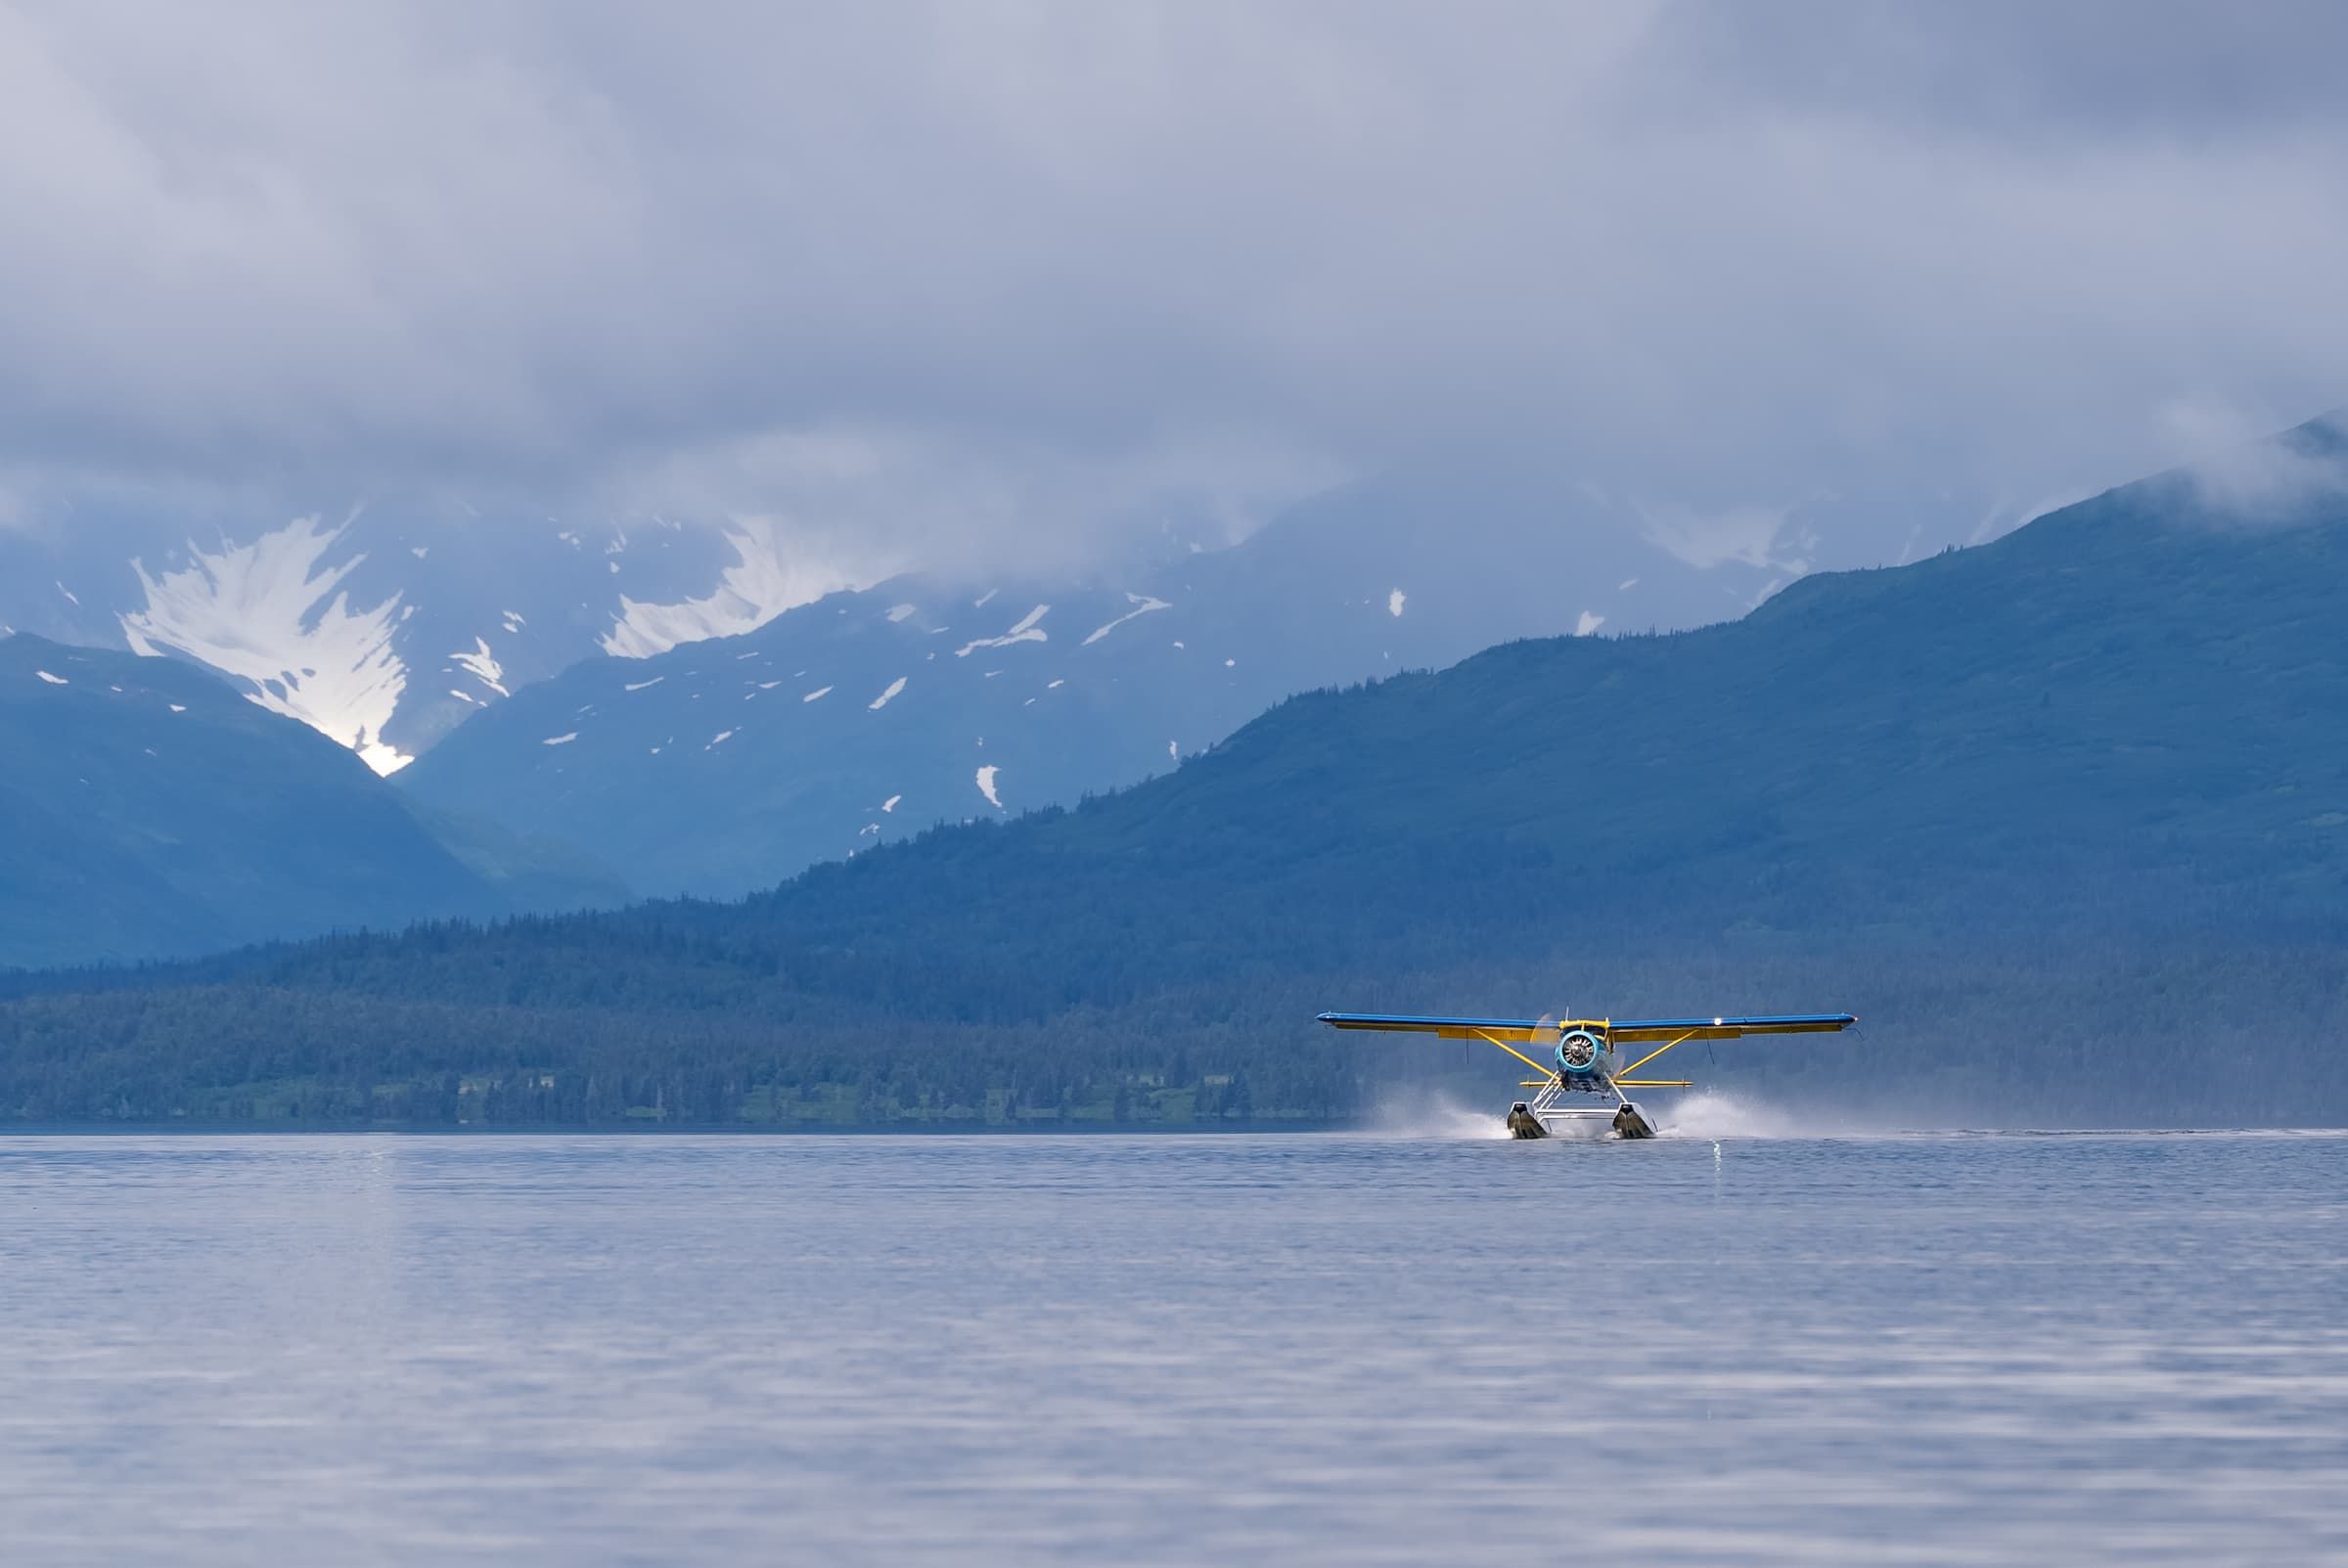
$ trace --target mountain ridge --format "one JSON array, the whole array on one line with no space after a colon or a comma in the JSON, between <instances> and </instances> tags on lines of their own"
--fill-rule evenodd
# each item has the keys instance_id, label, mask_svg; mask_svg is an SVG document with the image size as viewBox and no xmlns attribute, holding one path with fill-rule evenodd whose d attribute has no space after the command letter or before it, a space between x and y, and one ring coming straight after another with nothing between
<instances>
[{"instance_id":1,"label":"mountain ridge","mask_svg":"<svg viewBox=\"0 0 2348 1568\"><path fill-rule=\"evenodd\" d=\"M1522 493L1436 528L1440 496L1426 487L1355 488L1291 511L1241 544L1090 583L1002 580L967 592L948 580L911 575L794 607L753 631L621 664L591 660L471 719L398 779L417 798L553 831L593 851L646 890L732 896L770 884L817 861L846 858L934 825L1066 803L1162 772L1292 693L1391 669L1446 665L1496 640L1529 632L1587 632L1650 605L1670 623L1711 597L1736 609L1800 564L1736 560L1693 566L1650 539L1571 531L1549 512L1555 486L1527 485Z\"/></svg>"},{"instance_id":2,"label":"mountain ridge","mask_svg":"<svg viewBox=\"0 0 2348 1568\"><path fill-rule=\"evenodd\" d=\"M488 825L444 820L436 831L348 750L300 723L263 709L206 671L184 662L73 647L20 633L0 641L0 964L152 960L339 928L399 926L432 916L489 916L537 900L577 903L627 895L608 874Z\"/></svg>"}]
</instances>

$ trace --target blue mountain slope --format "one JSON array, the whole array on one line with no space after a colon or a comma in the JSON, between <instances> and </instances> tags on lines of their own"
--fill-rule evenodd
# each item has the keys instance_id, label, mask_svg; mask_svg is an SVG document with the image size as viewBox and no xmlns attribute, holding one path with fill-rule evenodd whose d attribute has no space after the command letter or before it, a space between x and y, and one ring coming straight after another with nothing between
<instances>
[{"instance_id":1,"label":"blue mountain slope","mask_svg":"<svg viewBox=\"0 0 2348 1568\"><path fill-rule=\"evenodd\" d=\"M2045 517L1998 543L1907 567L1808 578L1738 623L1660 638L1538 640L1494 649L1450 669L1286 702L1173 777L1006 832L951 833L846 868L821 868L726 921L764 924L796 962L795 983L855 995L899 995L913 973L938 998L992 997L991 1006L1123 1005L1170 982L1311 968L1340 971L1777 937L1785 947L2084 945L2188 931L2235 942L2348 930L2348 651L2337 608L2348 597L2348 486L2338 425L2320 422L2277 443L2293 482L2250 496L2191 472L2149 479Z\"/></svg>"},{"instance_id":2,"label":"blue mountain slope","mask_svg":"<svg viewBox=\"0 0 2348 1568\"><path fill-rule=\"evenodd\" d=\"M594 852L644 890L731 895L769 885L818 860L842 858L942 822L1005 818L1166 772L1293 692L1451 662L1506 638L1648 624L1687 625L1740 612L1786 569L1764 559L1692 561L1614 519L1571 515L1554 475L1504 483L1483 475L1472 514L1455 515L1441 475L1354 487L1302 508L1234 549L1197 553L1112 582L1005 582L969 589L912 577L802 606L745 636L691 645L648 660L592 660L475 716L396 780L418 799L558 834Z\"/></svg>"},{"instance_id":3,"label":"blue mountain slope","mask_svg":"<svg viewBox=\"0 0 2348 1568\"><path fill-rule=\"evenodd\" d=\"M572 938L600 948L613 929L713 933L788 967L790 987L922 1008L1116 1003L1157 984L1270 965L1345 967L1412 954L1430 962L1511 948L1696 940L1771 926L1811 941L2002 941L2199 927L2242 932L2348 923L2348 654L2335 608L2348 591L2348 495L2338 425L2319 422L2277 443L2318 481L2251 503L2185 472L2140 482L2047 516L1994 544L1900 568L1808 578L1739 622L1661 638L1531 640L1491 650L1450 669L1287 700L1166 779L1000 828L951 830L806 874L740 907L669 906L576 928L561 921L425 961L470 964L506 940L559 954ZM632 963L663 963L649 933L642 954L595 967L598 993L611 995Z\"/></svg>"},{"instance_id":4,"label":"blue mountain slope","mask_svg":"<svg viewBox=\"0 0 2348 1568\"><path fill-rule=\"evenodd\" d=\"M505 831L452 827L470 865L420 823L414 810L349 752L300 723L261 710L209 674L178 661L64 646L23 634L0 641L0 965L143 959L203 952L274 937L403 924L427 917L498 914L512 907L519 875L529 899L575 905L591 890L617 900L625 891L589 869L561 888L537 850L518 849Z\"/></svg>"}]
</instances>

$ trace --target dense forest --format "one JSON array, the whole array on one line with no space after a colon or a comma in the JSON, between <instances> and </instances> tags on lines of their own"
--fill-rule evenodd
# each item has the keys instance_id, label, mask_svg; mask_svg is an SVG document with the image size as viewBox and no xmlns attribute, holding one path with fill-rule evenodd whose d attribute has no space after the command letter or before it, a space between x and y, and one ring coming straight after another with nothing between
<instances>
[{"instance_id":1,"label":"dense forest","mask_svg":"<svg viewBox=\"0 0 2348 1568\"><path fill-rule=\"evenodd\" d=\"M735 904L662 903L611 914L343 936L175 966L0 978L0 1112L22 1122L262 1121L306 1125L1229 1125L1343 1119L1443 1086L1505 1101L1513 1078L1460 1047L1341 1040L1309 1021L1324 1007L1616 1013L1849 1008L1865 1021L1854 1039L1716 1048L1693 1076L1855 1116L1970 1125L2339 1123L2348 1117L2339 1016L2348 997L2347 654L2333 610L2348 583L2348 509L2337 490L2299 489L2253 518L2171 475L2054 514L1995 544L1897 569L1805 579L1739 623L1667 637L1513 643L1447 670L1292 699L1162 780L1014 824L934 830ZM2335 432L2296 436L2314 457L2337 457Z\"/></svg>"}]
</instances>

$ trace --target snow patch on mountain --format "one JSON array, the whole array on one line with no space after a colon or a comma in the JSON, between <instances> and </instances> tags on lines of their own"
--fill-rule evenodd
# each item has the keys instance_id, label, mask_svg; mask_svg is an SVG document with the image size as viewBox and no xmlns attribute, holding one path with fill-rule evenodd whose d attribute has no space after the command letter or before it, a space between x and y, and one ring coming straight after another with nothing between
<instances>
[{"instance_id":1,"label":"snow patch on mountain","mask_svg":"<svg viewBox=\"0 0 2348 1568\"><path fill-rule=\"evenodd\" d=\"M1003 804L998 791L997 781L1000 770L995 764L978 767L975 772L976 786L989 803L998 809L1002 809Z\"/></svg>"},{"instance_id":2,"label":"snow patch on mountain","mask_svg":"<svg viewBox=\"0 0 2348 1568\"><path fill-rule=\"evenodd\" d=\"M911 604L899 604L892 606L886 613L886 619L892 623L900 623L918 612L917 606Z\"/></svg>"},{"instance_id":3,"label":"snow patch on mountain","mask_svg":"<svg viewBox=\"0 0 2348 1568\"><path fill-rule=\"evenodd\" d=\"M206 552L190 542L190 565L151 576L142 560L132 561L145 596L144 608L118 616L128 647L144 656L173 650L252 686L249 696L261 705L308 724L354 751L380 775L394 772L412 759L381 739L406 687L406 670L391 642L405 611L397 592L370 609L353 609L341 583L366 558L363 553L331 566L323 559L344 532L310 515L246 544Z\"/></svg>"},{"instance_id":4,"label":"snow patch on mountain","mask_svg":"<svg viewBox=\"0 0 2348 1568\"><path fill-rule=\"evenodd\" d=\"M1391 590L1388 597L1387 607L1390 616L1399 618L1403 613L1408 597L1400 588Z\"/></svg>"},{"instance_id":5,"label":"snow patch on mountain","mask_svg":"<svg viewBox=\"0 0 2348 1568\"><path fill-rule=\"evenodd\" d=\"M451 652L448 656L500 696L507 696L511 694L503 681L503 669L483 638L476 637L474 650Z\"/></svg>"},{"instance_id":6,"label":"snow patch on mountain","mask_svg":"<svg viewBox=\"0 0 2348 1568\"><path fill-rule=\"evenodd\" d=\"M60 686L69 685L69 681L45 670L36 669L34 673L42 681L48 684Z\"/></svg>"},{"instance_id":7,"label":"snow patch on mountain","mask_svg":"<svg viewBox=\"0 0 2348 1568\"><path fill-rule=\"evenodd\" d=\"M1169 603L1151 596L1129 593L1125 596L1128 603L1139 606L1096 629L1083 640L1084 647L1098 642L1117 627L1148 613L1173 607Z\"/></svg>"},{"instance_id":8,"label":"snow patch on mountain","mask_svg":"<svg viewBox=\"0 0 2348 1568\"><path fill-rule=\"evenodd\" d=\"M786 560L783 539L773 523L764 519L743 519L725 528L724 535L737 557L709 596L662 604L637 601L623 594L613 627L598 640L606 653L630 658L649 658L687 643L752 632L786 610L849 585L846 579L829 570L804 566Z\"/></svg>"},{"instance_id":9,"label":"snow patch on mountain","mask_svg":"<svg viewBox=\"0 0 2348 1568\"><path fill-rule=\"evenodd\" d=\"M647 681L635 683L625 683L623 689L631 693L648 689L662 683L665 679L664 675L655 677Z\"/></svg>"},{"instance_id":10,"label":"snow patch on mountain","mask_svg":"<svg viewBox=\"0 0 2348 1568\"><path fill-rule=\"evenodd\" d=\"M908 683L908 678L902 676L897 678L876 698L867 705L870 710L877 711L882 708L905 689Z\"/></svg>"},{"instance_id":11,"label":"snow patch on mountain","mask_svg":"<svg viewBox=\"0 0 2348 1568\"><path fill-rule=\"evenodd\" d=\"M1049 637L1037 624L1051 607L1049 604L1039 604L1025 616L1000 637L973 640L957 650L957 657L965 657L979 648L1000 648L1026 642L1047 642Z\"/></svg>"},{"instance_id":12,"label":"snow patch on mountain","mask_svg":"<svg viewBox=\"0 0 2348 1568\"><path fill-rule=\"evenodd\" d=\"M546 746L556 746L573 742L578 737L578 732L573 731L560 736L544 739L541 743Z\"/></svg>"},{"instance_id":13,"label":"snow patch on mountain","mask_svg":"<svg viewBox=\"0 0 2348 1568\"><path fill-rule=\"evenodd\" d=\"M1582 637L1591 635L1606 622L1606 616L1585 609L1579 615L1573 636Z\"/></svg>"},{"instance_id":14,"label":"snow patch on mountain","mask_svg":"<svg viewBox=\"0 0 2348 1568\"><path fill-rule=\"evenodd\" d=\"M811 703L828 694L834 688L830 686L825 686L804 694L801 699L803 703Z\"/></svg>"}]
</instances>

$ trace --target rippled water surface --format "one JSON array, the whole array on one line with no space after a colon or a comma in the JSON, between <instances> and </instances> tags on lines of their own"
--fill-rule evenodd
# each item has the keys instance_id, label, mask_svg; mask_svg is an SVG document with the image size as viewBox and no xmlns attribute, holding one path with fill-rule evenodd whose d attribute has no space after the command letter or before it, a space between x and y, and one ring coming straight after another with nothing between
<instances>
[{"instance_id":1,"label":"rippled water surface","mask_svg":"<svg viewBox=\"0 0 2348 1568\"><path fill-rule=\"evenodd\" d=\"M1651 1563L2308 1562L2348 1552L2348 1140L2326 1134L1676 1140L1627 1145L1336 1135L1172 1138L0 1138L0 1557L11 1563L1400 1563L1606 1558Z\"/></svg>"}]
</instances>

